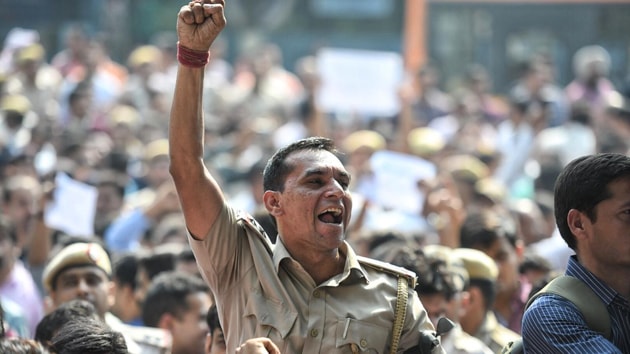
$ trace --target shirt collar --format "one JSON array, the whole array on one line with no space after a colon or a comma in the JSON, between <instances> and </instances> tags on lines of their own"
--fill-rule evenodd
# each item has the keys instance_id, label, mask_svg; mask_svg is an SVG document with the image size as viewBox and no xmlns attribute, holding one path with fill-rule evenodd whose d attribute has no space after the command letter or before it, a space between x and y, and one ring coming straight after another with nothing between
<instances>
[{"instance_id":1,"label":"shirt collar","mask_svg":"<svg viewBox=\"0 0 630 354\"><path fill-rule=\"evenodd\" d=\"M346 256L344 268L342 273L330 279L326 284L331 286L335 286L347 280L352 281L360 279L365 279L366 283L369 283L369 279L367 273L360 264L356 254L346 241L344 241L339 248L340 253ZM285 259L293 260L285 246L280 235L278 235L276 242L273 248L273 263L277 274L279 271L281 262Z\"/></svg>"}]
</instances>

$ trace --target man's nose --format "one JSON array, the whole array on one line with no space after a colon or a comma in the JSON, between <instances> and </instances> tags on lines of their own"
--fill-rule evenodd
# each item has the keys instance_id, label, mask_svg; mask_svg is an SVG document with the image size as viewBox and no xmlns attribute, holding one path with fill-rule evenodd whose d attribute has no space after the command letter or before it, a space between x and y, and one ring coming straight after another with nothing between
<instances>
[{"instance_id":1,"label":"man's nose","mask_svg":"<svg viewBox=\"0 0 630 354\"><path fill-rule=\"evenodd\" d=\"M334 180L333 180L328 187L326 194L327 197L342 197L345 193L346 192L344 188L338 181Z\"/></svg>"},{"instance_id":2,"label":"man's nose","mask_svg":"<svg viewBox=\"0 0 630 354\"><path fill-rule=\"evenodd\" d=\"M77 287L77 292L80 297L83 298L87 296L89 294L90 288L87 282L83 279L79 281Z\"/></svg>"}]
</instances>

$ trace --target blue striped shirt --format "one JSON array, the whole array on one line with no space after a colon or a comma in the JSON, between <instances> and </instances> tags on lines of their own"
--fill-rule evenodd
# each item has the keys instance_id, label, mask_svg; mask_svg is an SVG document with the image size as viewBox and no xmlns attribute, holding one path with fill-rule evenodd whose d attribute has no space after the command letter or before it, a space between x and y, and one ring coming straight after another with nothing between
<instances>
[{"instance_id":1,"label":"blue striped shirt","mask_svg":"<svg viewBox=\"0 0 630 354\"><path fill-rule=\"evenodd\" d=\"M574 304L559 296L551 294L542 295L527 309L523 317L522 335L525 353L540 353L544 354L559 353L623 353L630 354L630 302L600 280L578 262L576 256L571 256L567 269L566 274L577 278L589 285L607 307L611 319L612 335L612 342L588 327L582 314Z\"/></svg>"}]
</instances>

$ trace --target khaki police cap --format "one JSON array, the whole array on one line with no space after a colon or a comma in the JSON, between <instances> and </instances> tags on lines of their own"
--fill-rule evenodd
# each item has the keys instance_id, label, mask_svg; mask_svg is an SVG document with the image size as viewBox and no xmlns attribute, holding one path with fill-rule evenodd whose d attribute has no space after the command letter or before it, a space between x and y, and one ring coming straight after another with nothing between
<instances>
[{"instance_id":1,"label":"khaki police cap","mask_svg":"<svg viewBox=\"0 0 630 354\"><path fill-rule=\"evenodd\" d=\"M45 268L43 274L42 278L45 288L50 292L53 288L53 284L57 276L64 270L70 267L90 265L93 265L103 270L109 277L111 274L111 263L108 255L104 249L97 243L90 243L81 242L74 243L64 248L52 258Z\"/></svg>"},{"instance_id":2,"label":"khaki police cap","mask_svg":"<svg viewBox=\"0 0 630 354\"><path fill-rule=\"evenodd\" d=\"M446 172L450 173L457 180L469 181L475 183L480 180L489 176L490 172L488 166L475 156L468 154L456 154L458 155L453 155L446 158L440 163L440 167Z\"/></svg>"},{"instance_id":3,"label":"khaki police cap","mask_svg":"<svg viewBox=\"0 0 630 354\"><path fill-rule=\"evenodd\" d=\"M431 245L427 245L423 247L423 251L427 258L443 261L447 268L446 270L451 274L454 275L454 283L458 291L463 291L468 283L469 279L468 273L462 260L456 257L453 252L453 249L447 246L433 244Z\"/></svg>"},{"instance_id":4,"label":"khaki police cap","mask_svg":"<svg viewBox=\"0 0 630 354\"><path fill-rule=\"evenodd\" d=\"M38 62L44 59L45 53L45 49L41 44L37 43L32 44L22 48L17 52L16 61L22 63L28 61L34 61Z\"/></svg>"},{"instance_id":5,"label":"khaki police cap","mask_svg":"<svg viewBox=\"0 0 630 354\"><path fill-rule=\"evenodd\" d=\"M146 161L150 161L155 158L161 156L168 157L169 153L169 143L168 139L161 138L156 140L152 141L146 145L144 152L144 157Z\"/></svg>"},{"instance_id":6,"label":"khaki police cap","mask_svg":"<svg viewBox=\"0 0 630 354\"><path fill-rule=\"evenodd\" d=\"M453 250L453 255L462 261L468 273L470 280L476 279L487 280L493 282L497 282L498 273L498 269L495 261L483 252L475 249L465 248L458 248Z\"/></svg>"},{"instance_id":7,"label":"khaki police cap","mask_svg":"<svg viewBox=\"0 0 630 354\"><path fill-rule=\"evenodd\" d=\"M143 45L134 49L130 54L128 58L128 65L133 68L146 64L156 63L160 59L161 53L160 49L156 46L152 45Z\"/></svg>"},{"instance_id":8,"label":"khaki police cap","mask_svg":"<svg viewBox=\"0 0 630 354\"><path fill-rule=\"evenodd\" d=\"M31 104L29 100L26 96L19 94L11 94L3 97L0 103L0 109L3 111L14 111L19 113L23 115L27 113L31 108Z\"/></svg>"},{"instance_id":9,"label":"khaki police cap","mask_svg":"<svg viewBox=\"0 0 630 354\"><path fill-rule=\"evenodd\" d=\"M415 155L422 157L429 157L441 151L446 146L446 140L440 132L432 128L426 127L419 127L410 131L407 136L408 145L411 152Z\"/></svg>"},{"instance_id":10,"label":"khaki police cap","mask_svg":"<svg viewBox=\"0 0 630 354\"><path fill-rule=\"evenodd\" d=\"M386 141L384 137L379 133L374 131L368 130L362 130L351 133L347 136L343 141L342 147L346 153L351 153L361 148L367 148L376 151L384 149L386 146Z\"/></svg>"}]
</instances>

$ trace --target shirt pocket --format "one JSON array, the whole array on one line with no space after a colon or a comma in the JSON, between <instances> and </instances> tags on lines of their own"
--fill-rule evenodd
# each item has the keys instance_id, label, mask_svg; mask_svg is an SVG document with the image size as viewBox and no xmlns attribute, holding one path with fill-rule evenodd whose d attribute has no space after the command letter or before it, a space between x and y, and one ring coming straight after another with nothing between
<instances>
[{"instance_id":1,"label":"shirt pocket","mask_svg":"<svg viewBox=\"0 0 630 354\"><path fill-rule=\"evenodd\" d=\"M344 318L337 321L336 338L336 351L333 353L385 353L385 350L389 343L388 339L390 335L391 330L387 328L370 323L350 318Z\"/></svg>"},{"instance_id":2,"label":"shirt pocket","mask_svg":"<svg viewBox=\"0 0 630 354\"><path fill-rule=\"evenodd\" d=\"M279 302L267 298L257 292L253 292L249 298L244 313L245 320L250 324L254 326L254 337L265 337L269 338L276 343L283 341L288 335L297 320L297 313L289 310L286 306Z\"/></svg>"}]
</instances>

